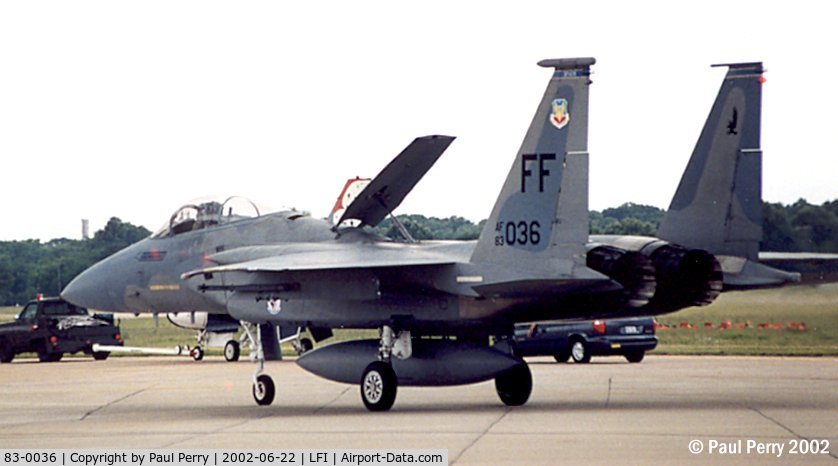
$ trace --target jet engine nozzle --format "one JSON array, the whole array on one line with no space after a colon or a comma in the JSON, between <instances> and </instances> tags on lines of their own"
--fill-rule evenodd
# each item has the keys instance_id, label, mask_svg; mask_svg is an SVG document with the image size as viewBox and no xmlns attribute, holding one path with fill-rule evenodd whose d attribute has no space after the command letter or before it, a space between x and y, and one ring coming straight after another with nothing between
<instances>
[{"instance_id":1,"label":"jet engine nozzle","mask_svg":"<svg viewBox=\"0 0 838 466\"><path fill-rule=\"evenodd\" d=\"M723 285L723 274L721 266L715 256L703 250L697 249L689 249L669 243L657 248L649 255L656 270L657 284L657 290L648 307L656 313L668 312L690 306L703 306L712 303L721 292Z\"/></svg>"},{"instance_id":2,"label":"jet engine nozzle","mask_svg":"<svg viewBox=\"0 0 838 466\"><path fill-rule=\"evenodd\" d=\"M651 260L641 253L605 245L598 245L588 251L586 258L586 265L590 268L602 273L623 286L624 290L625 305L630 308L638 308L647 304L654 297L657 284L655 276L655 268Z\"/></svg>"}]
</instances>

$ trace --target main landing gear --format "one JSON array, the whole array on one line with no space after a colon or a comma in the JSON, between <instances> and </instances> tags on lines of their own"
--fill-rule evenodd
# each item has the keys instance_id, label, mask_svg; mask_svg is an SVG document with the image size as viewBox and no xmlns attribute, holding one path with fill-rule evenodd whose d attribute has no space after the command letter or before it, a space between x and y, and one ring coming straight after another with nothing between
<instances>
[{"instance_id":1,"label":"main landing gear","mask_svg":"<svg viewBox=\"0 0 838 466\"><path fill-rule=\"evenodd\" d=\"M398 379L391 365L391 356L400 359L408 359L412 354L412 343L410 331L395 332L390 326L383 326L380 331L381 336L379 350L378 360L371 363L365 368L360 382L360 391L362 400L366 408L371 411L387 411L394 405L398 386Z\"/></svg>"},{"instance_id":2,"label":"main landing gear","mask_svg":"<svg viewBox=\"0 0 838 466\"><path fill-rule=\"evenodd\" d=\"M532 378L530 370L526 363L521 363L510 370L500 375L495 378L495 385L498 396L505 405L510 406L521 406L527 402L532 390Z\"/></svg>"},{"instance_id":3,"label":"main landing gear","mask_svg":"<svg viewBox=\"0 0 838 466\"><path fill-rule=\"evenodd\" d=\"M413 350L410 332L404 331L396 333L388 325L381 328L381 336L378 360L367 365L363 372L360 383L360 391L362 400L366 408L371 411L387 411L393 406L398 390L398 378L391 364L393 356L399 360L408 360L412 355ZM527 402L532 392L532 376L528 366L521 358L516 358L520 362L495 377L495 388L500 399L506 406L521 406ZM513 353L508 342L503 342L494 346L497 351ZM462 351L469 351L467 344L462 347ZM446 364L440 360L439 364ZM451 370L457 370L455 366Z\"/></svg>"},{"instance_id":4,"label":"main landing gear","mask_svg":"<svg viewBox=\"0 0 838 466\"><path fill-rule=\"evenodd\" d=\"M251 332L243 331L237 340L235 337L235 332L217 332L204 329L199 331L197 335L197 346L189 350L189 355L196 361L202 360L205 355L205 348L216 347L223 347L223 354L226 361L231 362L238 361L243 349L251 349L255 348L256 344L252 338L254 325L244 321L240 321L241 328L250 328Z\"/></svg>"},{"instance_id":5,"label":"main landing gear","mask_svg":"<svg viewBox=\"0 0 838 466\"><path fill-rule=\"evenodd\" d=\"M375 361L368 365L364 371L361 382L361 394L362 400L366 408L371 411L386 411L390 409L395 401L397 390L397 377L389 362Z\"/></svg>"}]
</instances>

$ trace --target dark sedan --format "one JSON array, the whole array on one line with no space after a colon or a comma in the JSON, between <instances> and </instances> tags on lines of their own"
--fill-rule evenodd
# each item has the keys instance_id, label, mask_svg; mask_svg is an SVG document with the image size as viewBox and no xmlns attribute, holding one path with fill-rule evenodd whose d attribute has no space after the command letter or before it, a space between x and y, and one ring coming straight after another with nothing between
<instances>
[{"instance_id":1,"label":"dark sedan","mask_svg":"<svg viewBox=\"0 0 838 466\"><path fill-rule=\"evenodd\" d=\"M650 317L637 318L566 322L546 322L516 325L515 330L516 352L522 356L552 355L559 362L565 362L570 358L579 363L588 363L593 355L623 355L629 362L637 363L643 360L646 351L654 349L657 345L659 339L655 336L654 319Z\"/></svg>"}]
</instances>

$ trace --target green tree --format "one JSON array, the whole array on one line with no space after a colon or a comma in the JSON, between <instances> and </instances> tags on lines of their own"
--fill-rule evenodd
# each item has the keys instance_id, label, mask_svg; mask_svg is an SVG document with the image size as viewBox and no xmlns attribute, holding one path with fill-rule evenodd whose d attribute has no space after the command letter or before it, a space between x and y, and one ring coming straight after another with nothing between
<instances>
[{"instance_id":1,"label":"green tree","mask_svg":"<svg viewBox=\"0 0 838 466\"><path fill-rule=\"evenodd\" d=\"M801 250L799 244L798 234L791 222L788 213L788 209L781 204L777 203L763 203L763 237L760 246L760 250L765 251L797 251Z\"/></svg>"}]
</instances>

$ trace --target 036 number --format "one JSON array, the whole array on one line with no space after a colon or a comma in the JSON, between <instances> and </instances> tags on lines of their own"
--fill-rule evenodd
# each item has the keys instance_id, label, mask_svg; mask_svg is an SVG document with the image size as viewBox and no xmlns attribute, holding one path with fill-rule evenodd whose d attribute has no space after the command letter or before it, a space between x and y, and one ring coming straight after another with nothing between
<instances>
[{"instance_id":1,"label":"036 number","mask_svg":"<svg viewBox=\"0 0 838 466\"><path fill-rule=\"evenodd\" d=\"M540 230L540 223L537 221L519 221L517 222L511 221L505 223L502 236L498 235L496 238L496 244L501 245L526 245L528 244L535 245L539 244L541 239Z\"/></svg>"}]
</instances>

